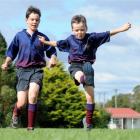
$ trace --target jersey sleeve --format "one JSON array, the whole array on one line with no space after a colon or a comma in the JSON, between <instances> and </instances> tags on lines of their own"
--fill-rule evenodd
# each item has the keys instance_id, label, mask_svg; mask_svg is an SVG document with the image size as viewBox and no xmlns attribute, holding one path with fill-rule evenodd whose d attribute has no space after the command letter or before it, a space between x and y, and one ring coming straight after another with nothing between
<instances>
[{"instance_id":1,"label":"jersey sleeve","mask_svg":"<svg viewBox=\"0 0 140 140\"><path fill-rule=\"evenodd\" d=\"M55 47L52 47L50 45L46 51L46 56L49 58L51 58L52 55L56 55L57 57L57 52Z\"/></svg>"},{"instance_id":2,"label":"jersey sleeve","mask_svg":"<svg viewBox=\"0 0 140 140\"><path fill-rule=\"evenodd\" d=\"M108 30L107 32L97 33L91 33L89 40L89 43L94 43L92 44L96 47L98 47L105 43L110 41L110 33Z\"/></svg>"},{"instance_id":3,"label":"jersey sleeve","mask_svg":"<svg viewBox=\"0 0 140 140\"><path fill-rule=\"evenodd\" d=\"M69 44L67 39L65 40L61 40L57 41L57 46L59 50L60 51L65 52L69 52L70 49Z\"/></svg>"},{"instance_id":4,"label":"jersey sleeve","mask_svg":"<svg viewBox=\"0 0 140 140\"><path fill-rule=\"evenodd\" d=\"M18 53L19 49L19 44L18 35L16 35L9 46L6 52L6 56L11 58L13 61L15 59Z\"/></svg>"},{"instance_id":5,"label":"jersey sleeve","mask_svg":"<svg viewBox=\"0 0 140 140\"><path fill-rule=\"evenodd\" d=\"M51 46L47 45L44 44L44 47L46 52L46 56L49 58L51 58L52 55L56 55L57 57L57 53L56 48ZM45 39L45 40L49 41L49 38L48 37L44 35Z\"/></svg>"}]
</instances>

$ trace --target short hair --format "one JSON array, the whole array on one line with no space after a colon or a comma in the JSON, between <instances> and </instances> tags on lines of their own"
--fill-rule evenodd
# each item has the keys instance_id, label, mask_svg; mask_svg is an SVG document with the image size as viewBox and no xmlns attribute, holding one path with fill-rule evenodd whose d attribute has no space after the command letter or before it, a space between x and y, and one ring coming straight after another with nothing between
<instances>
[{"instance_id":1,"label":"short hair","mask_svg":"<svg viewBox=\"0 0 140 140\"><path fill-rule=\"evenodd\" d=\"M82 22L85 26L87 30L87 22L85 16L81 15L76 15L72 17L71 24L72 29L73 27L72 28L73 23L78 23Z\"/></svg>"},{"instance_id":2,"label":"short hair","mask_svg":"<svg viewBox=\"0 0 140 140\"><path fill-rule=\"evenodd\" d=\"M40 9L39 9L35 7L31 6L27 9L26 14L26 18L28 18L31 13L34 13L39 15L39 17L41 17L41 13Z\"/></svg>"}]
</instances>

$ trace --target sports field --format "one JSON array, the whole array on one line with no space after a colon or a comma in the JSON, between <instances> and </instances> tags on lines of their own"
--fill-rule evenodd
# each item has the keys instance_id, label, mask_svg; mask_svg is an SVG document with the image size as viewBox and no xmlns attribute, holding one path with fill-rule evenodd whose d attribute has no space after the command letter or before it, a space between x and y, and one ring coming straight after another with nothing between
<instances>
[{"instance_id":1,"label":"sports field","mask_svg":"<svg viewBox=\"0 0 140 140\"><path fill-rule=\"evenodd\" d=\"M0 140L140 140L140 129L132 130L118 130L100 129L94 129L91 131L86 131L83 129L52 129L46 128L48 129L42 129L38 128L33 131L34 132L29 132L25 129L14 129L4 128L0 128Z\"/></svg>"}]
</instances>

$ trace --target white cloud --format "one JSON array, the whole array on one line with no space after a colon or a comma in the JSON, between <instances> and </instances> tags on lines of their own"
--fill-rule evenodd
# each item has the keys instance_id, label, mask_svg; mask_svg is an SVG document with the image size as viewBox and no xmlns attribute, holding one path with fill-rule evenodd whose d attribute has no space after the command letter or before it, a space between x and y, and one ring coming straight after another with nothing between
<instances>
[{"instance_id":1,"label":"white cloud","mask_svg":"<svg viewBox=\"0 0 140 140\"><path fill-rule=\"evenodd\" d=\"M102 93L106 94L106 99L108 99L115 94L115 89L119 90L118 91L118 93L131 93L135 86L137 86L140 82L140 78L138 77L129 76L125 75L122 76L109 73L96 73L95 76L95 91L96 95L95 96L96 100L98 100L97 97L98 99L101 95L98 94Z\"/></svg>"},{"instance_id":2,"label":"white cloud","mask_svg":"<svg viewBox=\"0 0 140 140\"><path fill-rule=\"evenodd\" d=\"M130 14L128 15L130 20L136 23L140 24L139 19L138 21L140 13L140 9L133 9L135 10L131 11L131 16Z\"/></svg>"},{"instance_id":3,"label":"white cloud","mask_svg":"<svg viewBox=\"0 0 140 140\"><path fill-rule=\"evenodd\" d=\"M121 55L127 53L128 51L127 47L116 45L112 44L114 45L109 45L109 46L104 48L105 53L108 54L113 54L117 55L117 54Z\"/></svg>"},{"instance_id":4,"label":"white cloud","mask_svg":"<svg viewBox=\"0 0 140 140\"><path fill-rule=\"evenodd\" d=\"M104 83L113 81L118 79L118 77L110 73L96 73L95 76L96 81L103 83L102 82Z\"/></svg>"},{"instance_id":5,"label":"white cloud","mask_svg":"<svg viewBox=\"0 0 140 140\"><path fill-rule=\"evenodd\" d=\"M108 22L116 21L117 19L117 14L110 9L102 8L101 10L101 7L88 5L89 6L82 7L77 10L74 11L74 13L79 13L84 15L88 18L92 18L97 20L98 19L104 21L110 21Z\"/></svg>"}]
</instances>

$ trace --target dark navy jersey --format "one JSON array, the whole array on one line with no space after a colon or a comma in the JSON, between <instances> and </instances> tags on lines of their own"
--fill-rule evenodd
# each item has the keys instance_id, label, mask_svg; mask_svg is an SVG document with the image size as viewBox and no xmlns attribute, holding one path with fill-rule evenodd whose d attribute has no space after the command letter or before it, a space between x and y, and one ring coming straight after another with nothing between
<instances>
[{"instance_id":1,"label":"dark navy jersey","mask_svg":"<svg viewBox=\"0 0 140 140\"><path fill-rule=\"evenodd\" d=\"M46 52L47 57L50 58L52 54L56 55L56 50L55 48L50 46L44 45L39 41L38 35L45 37L46 40L49 41L49 38L40 32L36 31L34 32L32 36L30 36L25 29L20 32L18 32L15 36L8 49L6 53L6 56L10 57L13 61L16 57L16 67L21 67L25 68L30 67L44 67L46 65L45 54Z\"/></svg>"},{"instance_id":2,"label":"dark navy jersey","mask_svg":"<svg viewBox=\"0 0 140 140\"><path fill-rule=\"evenodd\" d=\"M96 52L98 47L104 43L110 41L110 32L106 31L108 32L96 33L86 33L85 37L81 40L76 38L75 37L74 35L70 35L67 39L63 40L61 40L57 41L57 46L60 51L67 52L69 53L68 59L69 63L74 62L80 62L87 61L93 63L95 63L94 62L96 58Z\"/></svg>"}]
</instances>

